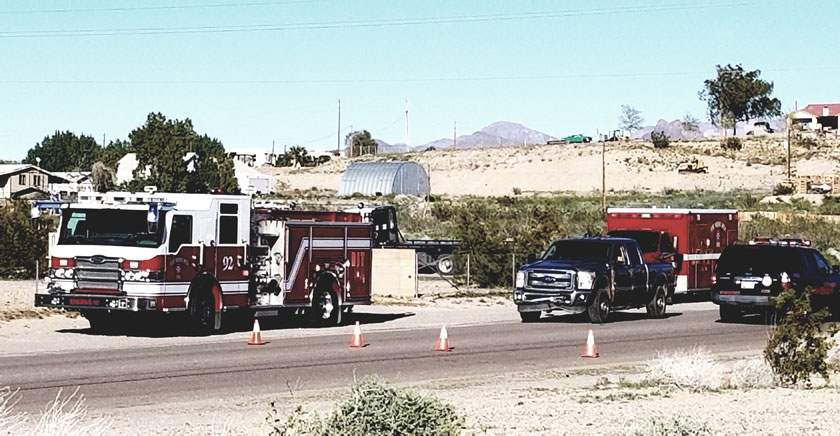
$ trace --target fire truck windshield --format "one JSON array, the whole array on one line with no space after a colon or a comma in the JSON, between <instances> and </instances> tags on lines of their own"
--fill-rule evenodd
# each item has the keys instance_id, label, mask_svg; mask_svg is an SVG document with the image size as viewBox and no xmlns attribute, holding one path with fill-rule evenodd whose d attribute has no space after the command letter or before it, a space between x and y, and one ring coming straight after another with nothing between
<instances>
[{"instance_id":1,"label":"fire truck windshield","mask_svg":"<svg viewBox=\"0 0 840 436\"><path fill-rule=\"evenodd\" d=\"M124 246L159 247L163 240L163 226L159 225L156 232L148 233L147 216L147 211L143 210L85 209L67 209L62 212L62 218L58 244L67 245L101 245ZM163 222L165 212L161 212L159 220Z\"/></svg>"}]
</instances>

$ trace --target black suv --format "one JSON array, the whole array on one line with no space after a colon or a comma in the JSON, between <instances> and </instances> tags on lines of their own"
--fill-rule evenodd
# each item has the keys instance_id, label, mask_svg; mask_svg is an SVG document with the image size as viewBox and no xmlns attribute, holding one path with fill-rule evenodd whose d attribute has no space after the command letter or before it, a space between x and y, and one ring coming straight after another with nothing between
<instances>
[{"instance_id":1,"label":"black suv","mask_svg":"<svg viewBox=\"0 0 840 436\"><path fill-rule=\"evenodd\" d=\"M712 301L720 306L720 320L726 322L737 321L745 312L757 312L773 315L771 297L777 297L787 286L798 289L813 288L811 302L816 307L828 307L835 313L838 306L838 294L836 290L840 277L838 266L831 266L817 250L806 246L801 242L789 240L771 242L763 241L757 244L741 244L728 247L722 253L715 270L715 282L711 290Z\"/></svg>"}]
</instances>

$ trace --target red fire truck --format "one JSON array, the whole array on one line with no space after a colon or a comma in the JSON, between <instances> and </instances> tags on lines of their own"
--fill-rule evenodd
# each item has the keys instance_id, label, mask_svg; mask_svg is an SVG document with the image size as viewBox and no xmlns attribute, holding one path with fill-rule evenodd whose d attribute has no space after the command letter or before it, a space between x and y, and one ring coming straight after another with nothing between
<instances>
[{"instance_id":1,"label":"red fire truck","mask_svg":"<svg viewBox=\"0 0 840 436\"><path fill-rule=\"evenodd\" d=\"M682 209L660 208L609 208L607 212L607 230L609 235L619 237L629 237L637 240L648 262L671 260L678 268L675 293L681 293L710 290L715 264L724 248L737 242L738 236L738 211L733 209Z\"/></svg>"},{"instance_id":2,"label":"red fire truck","mask_svg":"<svg viewBox=\"0 0 840 436\"><path fill-rule=\"evenodd\" d=\"M343 313L358 304L371 304L370 273L374 232L372 224L363 222L358 213L293 211L276 208L253 208L249 197L228 195L113 192L80 194L78 202L62 206L57 239L50 247L50 272L46 291L35 295L36 306L60 308L82 312L94 329L107 328L127 312L183 313L196 332L209 333L220 328L224 312L249 311L258 317L302 312L319 324L339 324Z\"/></svg>"}]
</instances>

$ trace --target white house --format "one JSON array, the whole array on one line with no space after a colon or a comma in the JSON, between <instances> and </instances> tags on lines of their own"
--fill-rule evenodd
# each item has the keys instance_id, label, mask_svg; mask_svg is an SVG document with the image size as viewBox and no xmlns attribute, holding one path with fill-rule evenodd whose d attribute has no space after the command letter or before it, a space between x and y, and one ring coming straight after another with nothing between
<instances>
[{"instance_id":1,"label":"white house","mask_svg":"<svg viewBox=\"0 0 840 436\"><path fill-rule=\"evenodd\" d=\"M267 193L271 192L271 177L268 175L260 173L259 171L238 159L234 159L234 170L240 189L244 193Z\"/></svg>"},{"instance_id":2,"label":"white house","mask_svg":"<svg viewBox=\"0 0 840 436\"><path fill-rule=\"evenodd\" d=\"M48 190L52 196L59 199L63 199L80 192L92 192L94 187L90 178L90 172L77 172L53 172L52 174L57 178L56 180L50 179Z\"/></svg>"},{"instance_id":3,"label":"white house","mask_svg":"<svg viewBox=\"0 0 840 436\"><path fill-rule=\"evenodd\" d=\"M810 104L805 107L790 114L789 117L794 127L809 130L820 130L822 129L836 131L838 130L838 120L840 120L840 104Z\"/></svg>"}]
</instances>

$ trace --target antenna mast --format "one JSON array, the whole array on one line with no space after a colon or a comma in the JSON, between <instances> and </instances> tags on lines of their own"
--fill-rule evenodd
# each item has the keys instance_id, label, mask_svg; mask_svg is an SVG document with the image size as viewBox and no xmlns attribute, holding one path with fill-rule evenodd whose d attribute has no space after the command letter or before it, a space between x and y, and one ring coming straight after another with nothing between
<instances>
[{"instance_id":1,"label":"antenna mast","mask_svg":"<svg viewBox=\"0 0 840 436\"><path fill-rule=\"evenodd\" d=\"M406 98L405 100L405 142L407 147L410 148L409 123L409 111L408 102Z\"/></svg>"}]
</instances>

